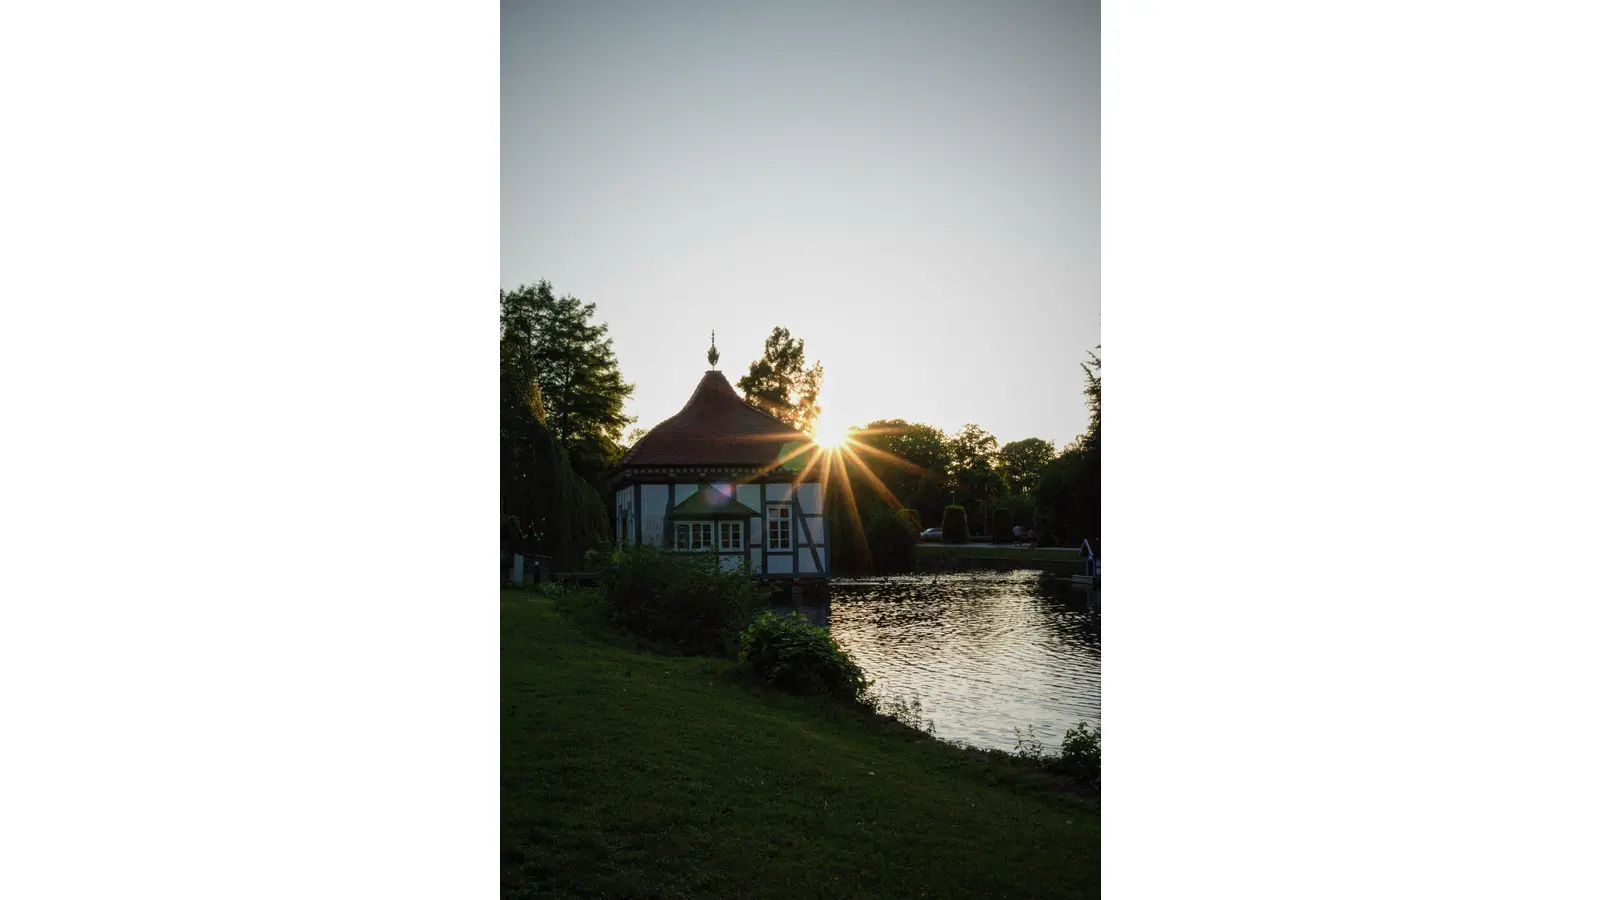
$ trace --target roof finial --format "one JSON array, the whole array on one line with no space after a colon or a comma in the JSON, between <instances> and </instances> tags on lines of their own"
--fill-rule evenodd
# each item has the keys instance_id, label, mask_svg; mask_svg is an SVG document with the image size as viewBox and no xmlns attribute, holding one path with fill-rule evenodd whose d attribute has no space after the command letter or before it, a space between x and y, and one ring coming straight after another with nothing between
<instances>
[{"instance_id":1,"label":"roof finial","mask_svg":"<svg viewBox=\"0 0 1600 900\"><path fill-rule=\"evenodd\" d=\"M720 357L715 345L715 333L713 329L711 336L711 347L707 355L708 361L714 370Z\"/></svg>"}]
</instances>

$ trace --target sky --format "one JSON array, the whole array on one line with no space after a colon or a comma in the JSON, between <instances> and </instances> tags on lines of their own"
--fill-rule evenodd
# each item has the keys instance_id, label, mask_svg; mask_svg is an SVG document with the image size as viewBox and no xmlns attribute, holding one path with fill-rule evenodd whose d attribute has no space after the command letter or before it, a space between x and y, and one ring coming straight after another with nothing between
<instances>
[{"instance_id":1,"label":"sky","mask_svg":"<svg viewBox=\"0 0 1600 900\"><path fill-rule=\"evenodd\" d=\"M896 417L953 431L974 422L1006 442L1039 436L1062 446L1085 429L1081 363L1100 342L1100 71L1098 3L1066 2L905 3L507 2L502 5L501 166L501 288L548 280L556 292L597 304L596 319L608 324L624 377L637 386L627 410L646 429L680 410L708 366L705 355L714 328L722 371L736 384L775 325L805 340L806 359L824 364L823 421L833 429Z\"/></svg>"}]
</instances>

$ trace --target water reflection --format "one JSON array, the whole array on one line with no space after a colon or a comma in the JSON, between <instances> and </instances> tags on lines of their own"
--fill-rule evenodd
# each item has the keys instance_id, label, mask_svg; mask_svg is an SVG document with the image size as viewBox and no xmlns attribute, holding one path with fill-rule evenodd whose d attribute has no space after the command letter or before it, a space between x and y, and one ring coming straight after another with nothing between
<instances>
[{"instance_id":1,"label":"water reflection","mask_svg":"<svg viewBox=\"0 0 1600 900\"><path fill-rule=\"evenodd\" d=\"M1015 729L1034 727L1036 737L1048 747L1058 747L1063 731L1085 721L1097 726L1100 721L1100 626L1086 596L1065 580L1030 571L927 574L833 581L831 631L853 653L882 695L920 699L924 715L935 722L939 737L1009 751L1015 746Z\"/></svg>"}]
</instances>

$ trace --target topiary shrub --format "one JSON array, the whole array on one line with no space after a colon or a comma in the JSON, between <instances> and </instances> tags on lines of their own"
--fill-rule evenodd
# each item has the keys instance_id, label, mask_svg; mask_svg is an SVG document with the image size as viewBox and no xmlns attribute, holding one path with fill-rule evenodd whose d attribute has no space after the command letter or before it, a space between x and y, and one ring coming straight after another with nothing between
<instances>
[{"instance_id":1,"label":"topiary shrub","mask_svg":"<svg viewBox=\"0 0 1600 900\"><path fill-rule=\"evenodd\" d=\"M915 548L919 538L919 532L901 512L891 512L885 509L872 514L867 523L865 529L873 570L879 573L907 572L915 567Z\"/></svg>"},{"instance_id":2,"label":"topiary shrub","mask_svg":"<svg viewBox=\"0 0 1600 900\"><path fill-rule=\"evenodd\" d=\"M728 652L739 629L749 622L761 601L757 586L742 568L731 572L722 569L715 553L673 554L648 545L622 546L598 566L601 593L616 623L641 636L674 645L685 653L715 654Z\"/></svg>"},{"instance_id":3,"label":"topiary shrub","mask_svg":"<svg viewBox=\"0 0 1600 900\"><path fill-rule=\"evenodd\" d=\"M813 625L798 612L780 617L766 610L740 635L738 659L742 663L746 663L757 676L779 689L799 694L825 694L851 701L859 701L870 684L848 651L841 648L826 629Z\"/></svg>"},{"instance_id":4,"label":"topiary shrub","mask_svg":"<svg viewBox=\"0 0 1600 900\"><path fill-rule=\"evenodd\" d=\"M1014 525L1011 512L1006 509L996 509L993 514L991 528L993 541L1000 543L1012 542L1015 538L1012 531Z\"/></svg>"},{"instance_id":5,"label":"topiary shrub","mask_svg":"<svg viewBox=\"0 0 1600 900\"><path fill-rule=\"evenodd\" d=\"M942 539L943 543L963 544L968 542L967 518L965 509L957 504L945 507L942 524Z\"/></svg>"},{"instance_id":6,"label":"topiary shrub","mask_svg":"<svg viewBox=\"0 0 1600 900\"><path fill-rule=\"evenodd\" d=\"M906 521L914 535L919 535L923 528L920 515L916 509L902 508L896 511L896 514Z\"/></svg>"}]
</instances>

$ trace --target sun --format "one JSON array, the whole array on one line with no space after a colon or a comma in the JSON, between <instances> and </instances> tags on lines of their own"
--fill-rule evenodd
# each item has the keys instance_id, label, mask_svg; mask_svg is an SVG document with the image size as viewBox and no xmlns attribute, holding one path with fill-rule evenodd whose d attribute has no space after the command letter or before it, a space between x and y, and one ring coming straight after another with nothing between
<instances>
[{"instance_id":1,"label":"sun","mask_svg":"<svg viewBox=\"0 0 1600 900\"><path fill-rule=\"evenodd\" d=\"M829 421L818 421L813 428L812 439L818 446L829 449L838 447L845 443L846 435L843 429L835 427Z\"/></svg>"}]
</instances>

